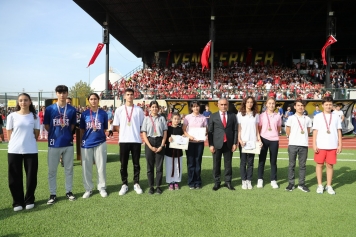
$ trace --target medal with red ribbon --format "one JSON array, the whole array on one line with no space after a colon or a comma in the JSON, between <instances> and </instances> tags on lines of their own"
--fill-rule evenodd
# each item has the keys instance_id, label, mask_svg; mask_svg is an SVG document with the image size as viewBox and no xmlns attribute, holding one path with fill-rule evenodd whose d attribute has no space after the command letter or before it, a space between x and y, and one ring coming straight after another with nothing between
<instances>
[{"instance_id":1,"label":"medal with red ribbon","mask_svg":"<svg viewBox=\"0 0 356 237\"><path fill-rule=\"evenodd\" d=\"M131 126L131 120L133 112L134 106L135 105L132 106L130 116L128 114L127 108L125 104L125 108L127 119L128 123L127 121L127 126Z\"/></svg>"},{"instance_id":2,"label":"medal with red ribbon","mask_svg":"<svg viewBox=\"0 0 356 237\"><path fill-rule=\"evenodd\" d=\"M157 136L156 126L155 125L155 121L154 123L155 117L154 120L152 116L149 116L150 120L151 120L153 129L154 131L153 135L156 136Z\"/></svg>"},{"instance_id":3,"label":"medal with red ribbon","mask_svg":"<svg viewBox=\"0 0 356 237\"><path fill-rule=\"evenodd\" d=\"M331 133L330 130L330 126L332 119L332 115L330 112L330 119L328 124L326 118L324 111L323 114L323 115L327 130L327 133L330 134Z\"/></svg>"},{"instance_id":4,"label":"medal with red ribbon","mask_svg":"<svg viewBox=\"0 0 356 237\"><path fill-rule=\"evenodd\" d=\"M272 131L272 129L270 123L269 116L267 112L266 113L265 111L268 122L268 131Z\"/></svg>"},{"instance_id":5,"label":"medal with red ribbon","mask_svg":"<svg viewBox=\"0 0 356 237\"><path fill-rule=\"evenodd\" d=\"M297 120L301 130L301 134L302 134L306 133L304 132L305 122L305 118L303 115L304 122L304 126L302 126L299 119L297 115L296 116Z\"/></svg>"},{"instance_id":6,"label":"medal with red ribbon","mask_svg":"<svg viewBox=\"0 0 356 237\"><path fill-rule=\"evenodd\" d=\"M95 119L93 118L92 113L93 112L90 108L90 115L91 123L91 127L92 127L94 132L96 132L97 128L98 111L98 109L96 113Z\"/></svg>"},{"instance_id":7,"label":"medal with red ribbon","mask_svg":"<svg viewBox=\"0 0 356 237\"><path fill-rule=\"evenodd\" d=\"M59 104L58 106L58 101L57 103L57 107L60 118L60 125L62 129L66 126L65 121L67 106L67 105L66 103L63 115L61 114Z\"/></svg>"}]
</instances>

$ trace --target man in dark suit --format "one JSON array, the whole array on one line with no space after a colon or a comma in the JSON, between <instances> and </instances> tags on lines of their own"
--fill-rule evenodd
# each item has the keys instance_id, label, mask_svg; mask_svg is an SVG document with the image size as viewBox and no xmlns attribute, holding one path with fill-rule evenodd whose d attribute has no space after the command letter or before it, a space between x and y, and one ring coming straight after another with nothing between
<instances>
[{"instance_id":1,"label":"man in dark suit","mask_svg":"<svg viewBox=\"0 0 356 237\"><path fill-rule=\"evenodd\" d=\"M213 155L213 174L215 182L213 189L215 191L220 188L221 160L222 154L224 157L225 179L225 186L231 190L235 190L231 184L232 176L232 153L236 150L237 146L237 133L238 127L236 115L227 111L229 107L229 104L226 98L221 98L218 102L219 111L211 115L209 121L208 128L208 132L209 148Z\"/></svg>"}]
</instances>

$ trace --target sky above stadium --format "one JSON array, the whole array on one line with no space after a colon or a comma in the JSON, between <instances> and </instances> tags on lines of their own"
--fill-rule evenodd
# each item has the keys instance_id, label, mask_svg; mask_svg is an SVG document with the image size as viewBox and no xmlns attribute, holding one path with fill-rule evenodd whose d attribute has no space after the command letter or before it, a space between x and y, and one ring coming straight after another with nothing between
<instances>
[{"instance_id":1,"label":"sky above stadium","mask_svg":"<svg viewBox=\"0 0 356 237\"><path fill-rule=\"evenodd\" d=\"M102 42L102 27L76 4L70 0L13 0L9 1L0 1L0 93L9 92L40 92L53 92L55 87L60 84L64 84L70 87L81 80L88 83L93 81L96 77L105 72L105 46L93 65L88 70L87 66L98 44ZM138 66L142 65L141 58L137 58L116 40L110 36L110 65L116 73L124 75Z\"/></svg>"}]
</instances>

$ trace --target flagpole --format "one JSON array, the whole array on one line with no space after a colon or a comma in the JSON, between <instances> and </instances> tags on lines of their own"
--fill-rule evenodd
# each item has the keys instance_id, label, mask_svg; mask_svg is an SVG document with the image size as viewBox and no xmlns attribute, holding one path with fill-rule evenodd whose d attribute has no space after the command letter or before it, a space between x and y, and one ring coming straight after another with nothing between
<instances>
[{"instance_id":1,"label":"flagpole","mask_svg":"<svg viewBox=\"0 0 356 237\"><path fill-rule=\"evenodd\" d=\"M89 73L88 84L90 87L90 67L87 69L89 69Z\"/></svg>"},{"instance_id":2,"label":"flagpole","mask_svg":"<svg viewBox=\"0 0 356 237\"><path fill-rule=\"evenodd\" d=\"M104 93L105 97L108 96L109 80L109 41L110 37L109 32L109 15L110 14L106 13L106 23L105 21L103 25L104 31L103 38L103 42L106 46L106 57L105 74L105 91Z\"/></svg>"},{"instance_id":3,"label":"flagpole","mask_svg":"<svg viewBox=\"0 0 356 237\"><path fill-rule=\"evenodd\" d=\"M210 34L211 42L211 54L210 52L211 58L211 92L211 97L213 100L214 94L214 44L215 36L214 21L215 19L213 7L212 7L211 24L211 30Z\"/></svg>"},{"instance_id":4,"label":"flagpole","mask_svg":"<svg viewBox=\"0 0 356 237\"><path fill-rule=\"evenodd\" d=\"M326 70L326 74L325 83L324 85L326 89L330 89L331 84L330 75L330 59L331 57L330 53L331 45L326 48L326 63L327 61ZM327 38L329 37L331 33L329 28L330 24L330 18L329 13L331 10L331 0L328 0L327 11Z\"/></svg>"}]
</instances>

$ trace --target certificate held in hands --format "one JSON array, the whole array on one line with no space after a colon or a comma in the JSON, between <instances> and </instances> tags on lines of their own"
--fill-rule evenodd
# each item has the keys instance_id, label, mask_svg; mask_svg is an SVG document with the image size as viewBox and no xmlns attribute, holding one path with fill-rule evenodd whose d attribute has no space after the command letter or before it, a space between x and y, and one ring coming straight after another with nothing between
<instances>
[{"instance_id":1,"label":"certificate held in hands","mask_svg":"<svg viewBox=\"0 0 356 237\"><path fill-rule=\"evenodd\" d=\"M189 138L188 137L184 137L179 135L171 135L171 136L173 140L174 141L170 142L169 147L170 148L186 150L188 150L189 140Z\"/></svg>"},{"instance_id":2,"label":"certificate held in hands","mask_svg":"<svg viewBox=\"0 0 356 237\"><path fill-rule=\"evenodd\" d=\"M206 139L206 128L204 127L200 128L196 128L192 127L194 128L189 128L188 134L193 137L196 139L194 140L201 141L205 141Z\"/></svg>"},{"instance_id":3,"label":"certificate held in hands","mask_svg":"<svg viewBox=\"0 0 356 237\"><path fill-rule=\"evenodd\" d=\"M240 152L245 153L256 154L260 154L261 147L261 143L260 142L248 141L244 147L242 147L242 151Z\"/></svg>"}]
</instances>

